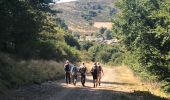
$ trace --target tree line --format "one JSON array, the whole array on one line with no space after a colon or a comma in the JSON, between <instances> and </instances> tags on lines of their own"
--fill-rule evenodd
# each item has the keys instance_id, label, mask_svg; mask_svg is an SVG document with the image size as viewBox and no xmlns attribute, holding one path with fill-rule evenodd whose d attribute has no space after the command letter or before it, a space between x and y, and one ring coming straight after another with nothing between
<instances>
[{"instance_id":1,"label":"tree line","mask_svg":"<svg viewBox=\"0 0 170 100\"><path fill-rule=\"evenodd\" d=\"M57 63L63 61L64 59L68 59L71 61L79 61L80 59L79 45L77 41L71 36L67 26L64 21L57 17L58 12L50 9L47 3L51 0L0 0L0 92L9 88L18 87L25 84L34 83L40 83L44 81L55 79L60 76L64 73L61 68L62 63Z\"/></svg>"},{"instance_id":2,"label":"tree line","mask_svg":"<svg viewBox=\"0 0 170 100\"><path fill-rule=\"evenodd\" d=\"M129 65L135 72L142 76L146 79L153 80L161 83L161 85L164 91L169 92L170 92L170 1L168 0L119 0L116 4L117 7L119 12L116 15L113 20L113 30L116 34L117 32L117 38L121 39L121 44L124 51L125 59L124 58L124 63Z\"/></svg>"},{"instance_id":3,"label":"tree line","mask_svg":"<svg viewBox=\"0 0 170 100\"><path fill-rule=\"evenodd\" d=\"M38 1L30 0L21 0L23 1L17 0L11 0L7 1L5 0L1 0L0 5L0 20L1 18L0 25L0 51L15 54L19 57L26 58L24 59L34 58L36 59L41 58L46 59L50 59L52 58L56 60L60 60L64 59L64 58L67 53L72 54L74 57L74 53L69 50L65 50L66 48L68 49L75 49L70 46L74 47L74 45L69 45L67 41L68 41L72 40L76 42L73 37L69 34L68 29L66 24L64 24L64 21L59 18L55 17L57 13L56 11L52 11L45 2L47 2L47 0L36 0ZM62 54L63 51L67 52L66 53L66 54ZM64 45L63 47L65 46L65 48L62 48L61 44L62 45ZM48 52L49 53L44 53L44 52Z\"/></svg>"}]
</instances>

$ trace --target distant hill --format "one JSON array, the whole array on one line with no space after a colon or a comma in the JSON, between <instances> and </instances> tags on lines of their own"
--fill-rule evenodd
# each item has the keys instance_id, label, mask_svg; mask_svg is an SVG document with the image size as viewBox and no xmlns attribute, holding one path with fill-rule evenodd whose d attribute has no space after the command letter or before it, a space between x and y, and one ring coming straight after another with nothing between
<instances>
[{"instance_id":1,"label":"distant hill","mask_svg":"<svg viewBox=\"0 0 170 100\"><path fill-rule=\"evenodd\" d=\"M91 32L89 33L94 32L99 29L97 27L93 27L93 24L96 22L111 22L112 15L116 12L116 10L113 5L113 3L116 1L114 0L79 0L74 2L62 3L56 4L51 7L52 9L61 11L63 13L58 14L57 16L61 18L65 21L68 26L69 29L74 32L86 33Z\"/></svg>"}]
</instances>

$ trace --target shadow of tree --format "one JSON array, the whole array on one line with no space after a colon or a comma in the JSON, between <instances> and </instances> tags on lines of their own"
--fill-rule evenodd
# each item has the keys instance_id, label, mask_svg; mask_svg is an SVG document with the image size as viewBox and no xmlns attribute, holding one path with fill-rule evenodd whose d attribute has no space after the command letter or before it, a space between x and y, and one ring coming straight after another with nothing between
<instances>
[{"instance_id":1,"label":"shadow of tree","mask_svg":"<svg viewBox=\"0 0 170 100\"><path fill-rule=\"evenodd\" d=\"M104 84L109 84L122 85L129 85L133 86L135 84L130 83L126 83L116 82L110 82L102 81L101 84L103 83Z\"/></svg>"},{"instance_id":2,"label":"shadow of tree","mask_svg":"<svg viewBox=\"0 0 170 100\"><path fill-rule=\"evenodd\" d=\"M131 83L119 82L113 82L103 81L102 79L101 84L107 84L120 85L128 85L133 86L135 84ZM93 80L86 78L86 82L93 82ZM87 76L93 77L89 74ZM80 76L79 77L80 79Z\"/></svg>"},{"instance_id":3,"label":"shadow of tree","mask_svg":"<svg viewBox=\"0 0 170 100\"><path fill-rule=\"evenodd\" d=\"M0 100L167 100L169 99L159 97L154 95L149 92L145 91L141 91L127 92L111 90L101 89L95 89L88 87L70 87L64 86L55 82L47 82L49 83L44 83L40 85L34 85L23 87L21 88L8 93L5 95L0 95Z\"/></svg>"}]
</instances>

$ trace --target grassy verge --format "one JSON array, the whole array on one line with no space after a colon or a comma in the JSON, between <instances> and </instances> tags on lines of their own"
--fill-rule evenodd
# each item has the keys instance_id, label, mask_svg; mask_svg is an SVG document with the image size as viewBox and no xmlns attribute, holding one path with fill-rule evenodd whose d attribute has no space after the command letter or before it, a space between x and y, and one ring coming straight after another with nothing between
<instances>
[{"instance_id":1,"label":"grassy verge","mask_svg":"<svg viewBox=\"0 0 170 100\"><path fill-rule=\"evenodd\" d=\"M117 74L116 77L117 75L116 79L121 82L124 83L131 83L136 84L131 86L130 84L129 87L130 87L135 90L134 91L134 92L137 91L147 91L149 93L156 95L156 96L165 97L169 99L170 99L170 94L168 93L164 93L166 92L161 91L161 86L159 82L150 81L146 79L144 79L146 80L142 79L142 77L135 73L134 70L133 70L130 68L124 65L120 66L114 66L114 69L116 73L114 74ZM124 89L126 89L125 86Z\"/></svg>"},{"instance_id":2,"label":"grassy verge","mask_svg":"<svg viewBox=\"0 0 170 100\"><path fill-rule=\"evenodd\" d=\"M50 80L54 80L64 75L63 64L64 63L59 63L55 61L51 60L29 60L15 59L17 58L10 56L12 55L4 54L0 53L0 92L5 92L3 91L12 88L18 87L23 85L36 83L37 84Z\"/></svg>"}]
</instances>

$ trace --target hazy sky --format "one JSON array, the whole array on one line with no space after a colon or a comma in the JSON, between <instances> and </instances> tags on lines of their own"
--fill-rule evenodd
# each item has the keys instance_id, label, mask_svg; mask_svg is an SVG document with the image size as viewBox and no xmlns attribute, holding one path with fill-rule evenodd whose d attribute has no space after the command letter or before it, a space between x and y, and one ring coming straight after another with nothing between
<instances>
[{"instance_id":1,"label":"hazy sky","mask_svg":"<svg viewBox=\"0 0 170 100\"><path fill-rule=\"evenodd\" d=\"M78 0L55 0L53 0L58 2L56 3L62 3L67 2L76 1Z\"/></svg>"}]
</instances>

